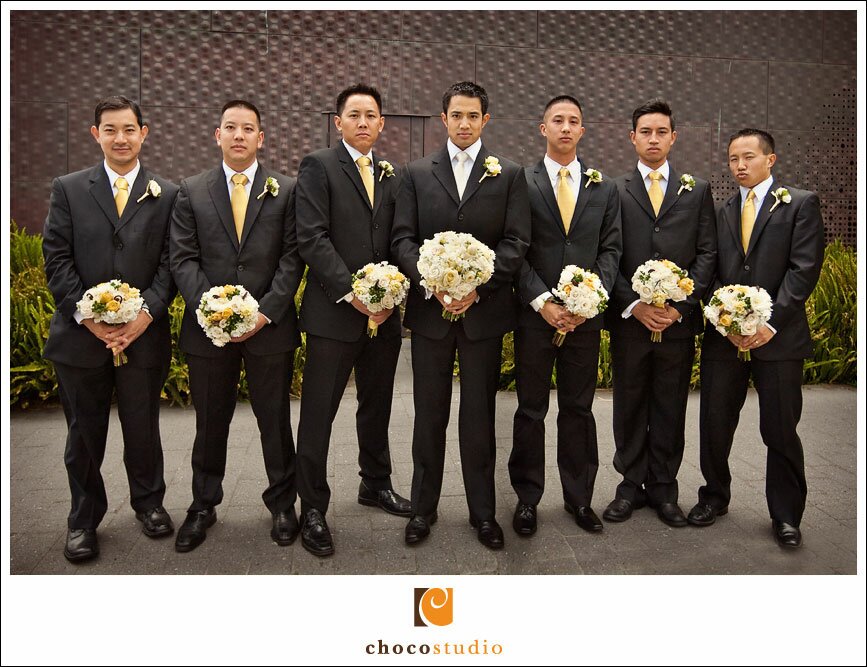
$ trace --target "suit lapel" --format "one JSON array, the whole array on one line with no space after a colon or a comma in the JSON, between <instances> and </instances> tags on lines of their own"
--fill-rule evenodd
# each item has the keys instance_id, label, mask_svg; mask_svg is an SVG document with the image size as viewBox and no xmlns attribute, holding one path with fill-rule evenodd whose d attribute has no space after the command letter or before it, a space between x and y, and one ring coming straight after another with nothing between
<instances>
[{"instance_id":1,"label":"suit lapel","mask_svg":"<svg viewBox=\"0 0 867 667\"><path fill-rule=\"evenodd\" d=\"M640 172L636 166L631 176L627 178L626 189L635 200L647 214L651 220L655 220L656 216L651 203Z\"/></svg>"},{"instance_id":2,"label":"suit lapel","mask_svg":"<svg viewBox=\"0 0 867 667\"><path fill-rule=\"evenodd\" d=\"M143 166L139 171L138 176L132 186L129 198L117 225L118 230L125 226L140 211L146 200L139 201L146 189L146 185L150 177Z\"/></svg>"},{"instance_id":3,"label":"suit lapel","mask_svg":"<svg viewBox=\"0 0 867 667\"><path fill-rule=\"evenodd\" d=\"M739 193L727 201L723 210L723 213L726 225L729 229L736 246L743 258L744 253L741 236L740 221L740 195Z\"/></svg>"},{"instance_id":4,"label":"suit lapel","mask_svg":"<svg viewBox=\"0 0 867 667\"><path fill-rule=\"evenodd\" d=\"M379 158L373 153L374 185L374 198L372 214L372 218L375 218L382 202L383 196L383 191L386 185L388 178L383 172L383 170L378 166Z\"/></svg>"},{"instance_id":5,"label":"suit lapel","mask_svg":"<svg viewBox=\"0 0 867 667\"><path fill-rule=\"evenodd\" d=\"M440 151L431 158L432 162L432 172L434 176L440 183L455 203L456 205L460 206L461 201L457 193L457 188L447 147L443 147Z\"/></svg>"},{"instance_id":6,"label":"suit lapel","mask_svg":"<svg viewBox=\"0 0 867 667\"><path fill-rule=\"evenodd\" d=\"M221 166L211 172L207 179L208 183L208 189L219 217L228 235L236 250L240 248L232 214L231 205L225 173ZM256 196L251 189L251 196Z\"/></svg>"},{"instance_id":7,"label":"suit lapel","mask_svg":"<svg viewBox=\"0 0 867 667\"><path fill-rule=\"evenodd\" d=\"M260 161L253 182L246 212L244 226L242 232L242 237L239 245L239 249L244 245L256 221L265 199L272 196L268 191L261 197L258 196L264 191L266 178L270 175Z\"/></svg>"},{"instance_id":8,"label":"suit lapel","mask_svg":"<svg viewBox=\"0 0 867 667\"><path fill-rule=\"evenodd\" d=\"M339 160L341 161L343 170L355 187L368 209L372 208L365 188L361 178L357 164L352 159L342 141L334 148L337 150ZM374 181L374 200L376 197L376 184Z\"/></svg>"},{"instance_id":9,"label":"suit lapel","mask_svg":"<svg viewBox=\"0 0 867 667\"><path fill-rule=\"evenodd\" d=\"M770 210L773 207L776 200L772 193L775 182L772 181L771 187L769 189L757 214L756 220L750 238L746 255L747 256L752 252L763 230L767 224L771 215ZM776 214L780 206L777 206L773 213Z\"/></svg>"},{"instance_id":10,"label":"suit lapel","mask_svg":"<svg viewBox=\"0 0 867 667\"><path fill-rule=\"evenodd\" d=\"M657 220L661 219L675 203L678 197L677 193L680 188L680 173L675 173L674 169L670 166L669 173L669 179L663 201L660 207L659 213L656 217Z\"/></svg>"},{"instance_id":11,"label":"suit lapel","mask_svg":"<svg viewBox=\"0 0 867 667\"><path fill-rule=\"evenodd\" d=\"M482 144L475 160L467 181L463 195L460 202L459 208L463 206L475 193L482 185L481 180L486 170L484 163L485 159L490 155Z\"/></svg>"},{"instance_id":12,"label":"suit lapel","mask_svg":"<svg viewBox=\"0 0 867 667\"><path fill-rule=\"evenodd\" d=\"M541 194L543 200L550 210L553 219L557 224L559 228L565 235L565 231L556 200L555 194L551 185L549 176L543 160L537 164L534 170L534 181Z\"/></svg>"},{"instance_id":13,"label":"suit lapel","mask_svg":"<svg viewBox=\"0 0 867 667\"><path fill-rule=\"evenodd\" d=\"M586 175L582 172L579 177L578 185L578 194L575 208L570 225L570 233L577 227L577 223L589 200L596 185L592 184L586 188L587 180Z\"/></svg>"},{"instance_id":14,"label":"suit lapel","mask_svg":"<svg viewBox=\"0 0 867 667\"><path fill-rule=\"evenodd\" d=\"M104 167L101 162L91 170L90 177L90 192L112 226L117 228L118 218L117 211L110 184Z\"/></svg>"}]
</instances>

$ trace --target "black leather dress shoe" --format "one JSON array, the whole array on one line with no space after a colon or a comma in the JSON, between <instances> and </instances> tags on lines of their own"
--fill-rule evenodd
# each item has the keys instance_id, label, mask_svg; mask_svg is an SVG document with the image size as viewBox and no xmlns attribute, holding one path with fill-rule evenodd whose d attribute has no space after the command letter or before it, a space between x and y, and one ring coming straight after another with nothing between
<instances>
[{"instance_id":1,"label":"black leather dress shoe","mask_svg":"<svg viewBox=\"0 0 867 667\"><path fill-rule=\"evenodd\" d=\"M797 548L801 546L802 540L801 532L799 528L791 524L774 520L772 524L775 539L780 546L784 548Z\"/></svg>"},{"instance_id":2,"label":"black leather dress shoe","mask_svg":"<svg viewBox=\"0 0 867 667\"><path fill-rule=\"evenodd\" d=\"M623 499L615 499L607 506L603 513L603 517L606 521L613 522L622 522L628 520L631 516L634 509L633 505L630 501Z\"/></svg>"},{"instance_id":3,"label":"black leather dress shoe","mask_svg":"<svg viewBox=\"0 0 867 667\"><path fill-rule=\"evenodd\" d=\"M99 556L99 547L95 529L70 529L67 533L66 543L64 549L64 555L68 561L75 563L86 561Z\"/></svg>"},{"instance_id":4,"label":"black leather dress shoe","mask_svg":"<svg viewBox=\"0 0 867 667\"><path fill-rule=\"evenodd\" d=\"M376 506L389 513L394 515L408 517L412 516L411 505L409 500L401 496L392 490L370 490L362 480L359 487L358 498L358 504L369 506Z\"/></svg>"},{"instance_id":5,"label":"black leather dress shoe","mask_svg":"<svg viewBox=\"0 0 867 667\"><path fill-rule=\"evenodd\" d=\"M306 512L301 530L302 540L302 546L309 552L318 557L325 557L334 554L334 548L331 534L324 516L319 510L311 509Z\"/></svg>"},{"instance_id":6,"label":"black leather dress shoe","mask_svg":"<svg viewBox=\"0 0 867 667\"><path fill-rule=\"evenodd\" d=\"M662 503L657 506L656 510L658 516L663 522L672 527L684 527L689 524L681 509L677 503Z\"/></svg>"},{"instance_id":7,"label":"black leather dress shoe","mask_svg":"<svg viewBox=\"0 0 867 667\"><path fill-rule=\"evenodd\" d=\"M494 519L480 521L476 521L471 518L470 522L473 527L477 529L478 540L485 546L493 550L498 550L504 548L504 537L502 529Z\"/></svg>"},{"instance_id":8,"label":"black leather dress shoe","mask_svg":"<svg viewBox=\"0 0 867 667\"><path fill-rule=\"evenodd\" d=\"M715 509L713 506L705 503L697 503L690 511L687 518L688 523L693 525L702 527L714 524L717 517L727 514L728 508Z\"/></svg>"},{"instance_id":9,"label":"black leather dress shoe","mask_svg":"<svg viewBox=\"0 0 867 667\"><path fill-rule=\"evenodd\" d=\"M603 530L603 525L601 521L592 509L588 506L581 506L573 507L567 503L563 505L569 513L574 515L576 523L579 527L588 532L599 532Z\"/></svg>"},{"instance_id":10,"label":"black leather dress shoe","mask_svg":"<svg viewBox=\"0 0 867 667\"><path fill-rule=\"evenodd\" d=\"M175 548L176 552L187 552L191 551L200 545L206 538L206 530L216 522L216 513L214 508L209 508L204 510L191 510L187 512L186 518L179 529L176 537Z\"/></svg>"},{"instance_id":11,"label":"black leather dress shoe","mask_svg":"<svg viewBox=\"0 0 867 667\"><path fill-rule=\"evenodd\" d=\"M525 536L529 536L534 534L537 529L537 509L535 505L518 502L516 506L513 518L513 528L518 535Z\"/></svg>"},{"instance_id":12,"label":"black leather dress shoe","mask_svg":"<svg viewBox=\"0 0 867 667\"><path fill-rule=\"evenodd\" d=\"M171 519L164 507L159 506L146 511L136 513L136 519L142 522L142 532L149 537L156 538L167 536L174 532L174 527Z\"/></svg>"},{"instance_id":13,"label":"black leather dress shoe","mask_svg":"<svg viewBox=\"0 0 867 667\"><path fill-rule=\"evenodd\" d=\"M438 520L437 512L435 512L427 518L421 515L414 515L408 523L405 529L405 543L409 545L414 545L419 543L426 539L430 533L430 526L434 524Z\"/></svg>"},{"instance_id":14,"label":"black leather dress shoe","mask_svg":"<svg viewBox=\"0 0 867 667\"><path fill-rule=\"evenodd\" d=\"M270 533L272 540L281 546L289 546L294 542L300 531L300 527L294 507L286 511L280 511L272 513L272 528Z\"/></svg>"}]
</instances>

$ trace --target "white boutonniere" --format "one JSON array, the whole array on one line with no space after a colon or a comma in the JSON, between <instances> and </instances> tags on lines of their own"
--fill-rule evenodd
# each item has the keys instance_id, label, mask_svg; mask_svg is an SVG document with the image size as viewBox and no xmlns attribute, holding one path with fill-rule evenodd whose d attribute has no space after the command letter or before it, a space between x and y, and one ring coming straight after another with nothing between
<instances>
[{"instance_id":1,"label":"white boutonniere","mask_svg":"<svg viewBox=\"0 0 867 667\"><path fill-rule=\"evenodd\" d=\"M395 172L394 167L387 160L382 160L377 163L381 170L381 172L378 180L380 183L384 175L388 178L393 177Z\"/></svg>"},{"instance_id":2,"label":"white boutonniere","mask_svg":"<svg viewBox=\"0 0 867 667\"><path fill-rule=\"evenodd\" d=\"M677 193L678 197L685 188L688 191L692 191L696 184L695 178L690 174L684 173L680 178L681 186Z\"/></svg>"},{"instance_id":3,"label":"white boutonniere","mask_svg":"<svg viewBox=\"0 0 867 667\"><path fill-rule=\"evenodd\" d=\"M158 199L161 195L161 186L154 180L152 179L148 181L144 194L141 197L137 199L137 203L139 203L149 196L151 196Z\"/></svg>"},{"instance_id":4,"label":"white boutonniere","mask_svg":"<svg viewBox=\"0 0 867 667\"><path fill-rule=\"evenodd\" d=\"M502 169L498 159L493 156L489 156L484 160L484 164L486 171L480 179L479 184L487 177L496 177L501 173Z\"/></svg>"},{"instance_id":5,"label":"white boutonniere","mask_svg":"<svg viewBox=\"0 0 867 667\"><path fill-rule=\"evenodd\" d=\"M771 192L775 199L775 203L770 210L772 213L776 207L781 203L788 204L792 202L792 198L789 192L786 188L781 187Z\"/></svg>"},{"instance_id":6,"label":"white boutonniere","mask_svg":"<svg viewBox=\"0 0 867 667\"><path fill-rule=\"evenodd\" d=\"M601 183L603 179L601 172L595 169L589 168L583 173L587 178L587 183L585 184L585 188L589 187L590 184L595 183Z\"/></svg>"},{"instance_id":7,"label":"white boutonniere","mask_svg":"<svg viewBox=\"0 0 867 667\"><path fill-rule=\"evenodd\" d=\"M278 182L276 178L272 177L268 177L265 182L265 184L262 192L257 196L257 200L262 198L267 193L268 193L275 197L278 195L280 187Z\"/></svg>"}]
</instances>

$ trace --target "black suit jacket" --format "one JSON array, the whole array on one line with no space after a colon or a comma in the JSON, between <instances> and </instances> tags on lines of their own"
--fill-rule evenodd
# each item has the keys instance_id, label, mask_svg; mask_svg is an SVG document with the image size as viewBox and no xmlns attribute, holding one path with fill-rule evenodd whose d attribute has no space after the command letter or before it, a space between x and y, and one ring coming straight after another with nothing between
<instances>
[{"instance_id":1,"label":"black suit jacket","mask_svg":"<svg viewBox=\"0 0 867 667\"><path fill-rule=\"evenodd\" d=\"M296 219L299 253L310 269L301 308L301 328L310 334L346 342L356 342L366 331L367 318L350 304L339 300L353 289L351 275L367 263L392 262L390 245L395 202L400 179L396 171L390 178L384 174L378 164L380 157L374 154L374 202L371 206L357 167L341 140L336 147L315 151L301 161L296 188ZM399 315L395 313L380 327L378 335L400 335Z\"/></svg>"},{"instance_id":2,"label":"black suit jacket","mask_svg":"<svg viewBox=\"0 0 867 667\"><path fill-rule=\"evenodd\" d=\"M125 350L131 365L151 367L166 363L170 353L170 332L167 311L176 291L169 270L169 224L171 209L178 190L176 185L157 176L142 166L131 188L127 205L119 219L104 162L93 167L57 178L53 181L49 210L43 233L43 251L48 284L56 304L44 353L46 359L78 367L99 367L111 358L111 352L87 328L74 321L75 306L85 291L99 283L118 278L139 289L154 320L140 337ZM148 196L139 202L150 180L155 180L161 188L161 197Z\"/></svg>"},{"instance_id":3,"label":"black suit jacket","mask_svg":"<svg viewBox=\"0 0 867 667\"><path fill-rule=\"evenodd\" d=\"M732 284L742 284L762 287L769 293L773 303L772 315L769 323L777 332L767 344L750 352L754 358L767 361L794 360L812 356L812 346L805 305L819 278L824 255L824 227L817 195L809 191L787 188L792 198L789 204L780 203L771 213L775 200L771 192L781 186L774 180L758 212L747 252L743 251L740 226L741 204L739 191L720 208L717 218L717 230L719 247L715 279L710 292L721 286ZM702 351L703 358L734 359L738 349L708 324Z\"/></svg>"},{"instance_id":4,"label":"black suit jacket","mask_svg":"<svg viewBox=\"0 0 867 667\"><path fill-rule=\"evenodd\" d=\"M655 215L641 174L637 167L631 172L615 179L621 200L621 214L623 229L623 252L613 294L606 316L606 326L615 334L648 337L649 331L633 316L623 320L622 313L637 297L631 286L633 273L644 262L651 259L668 259L687 271L694 284L694 291L685 301L670 303L682 315L682 320L673 324L665 330L665 337L687 338L701 332L703 324L700 302L704 298L712 280L717 250L714 207L709 182L695 177L696 183L692 190L683 189L679 195L681 174L669 163L669 182L658 216Z\"/></svg>"},{"instance_id":5,"label":"black suit jacket","mask_svg":"<svg viewBox=\"0 0 867 667\"><path fill-rule=\"evenodd\" d=\"M260 163L252 184L241 242L237 238L226 179L222 166L183 180L172 215L170 254L172 274L186 303L179 344L184 352L207 357L217 357L224 353L207 338L195 315L203 293L215 286L227 284L242 284L259 303L259 311L272 321L243 344L250 353L262 355L284 352L300 344L294 298L303 273L303 265L298 255L294 216L294 179L268 169ZM280 185L277 196L267 193L259 199L267 177L274 177Z\"/></svg>"},{"instance_id":6,"label":"black suit jacket","mask_svg":"<svg viewBox=\"0 0 867 667\"><path fill-rule=\"evenodd\" d=\"M434 154L412 162L405 169L396 205L392 249L401 269L411 280L412 284L406 308L404 323L410 329L432 339L443 339L452 324L441 316L442 308L434 296L426 300L417 266L420 245L440 231L453 231L469 233L493 249L496 255L494 273L489 282L478 288L479 302L471 306L462 320L465 333L472 341L496 337L516 328L516 309L511 284L519 271L530 240L530 214L524 169L503 157L498 157L503 171L498 175L480 180L485 172L484 161L490 154L482 144L467 181L463 198L459 199L448 150L445 146Z\"/></svg>"},{"instance_id":7,"label":"black suit jacket","mask_svg":"<svg viewBox=\"0 0 867 667\"><path fill-rule=\"evenodd\" d=\"M552 328L529 304L543 293L556 288L562 270L566 265L573 264L596 273L609 294L613 288L622 251L622 236L619 195L613 181L607 180L585 187L587 179L582 173L578 186L579 193L568 235L565 230L544 160L525 169L532 219L531 242L521 269L517 285L522 307L519 316L519 325L537 328ZM581 324L580 331L598 330L602 328L603 314Z\"/></svg>"}]
</instances>

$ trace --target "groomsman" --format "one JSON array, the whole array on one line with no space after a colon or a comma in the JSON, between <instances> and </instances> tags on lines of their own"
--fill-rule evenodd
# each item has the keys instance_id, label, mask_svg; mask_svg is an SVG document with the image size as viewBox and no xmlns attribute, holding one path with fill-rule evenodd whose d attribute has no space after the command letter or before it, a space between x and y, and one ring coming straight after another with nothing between
<instances>
[{"instance_id":1,"label":"groomsman","mask_svg":"<svg viewBox=\"0 0 867 667\"><path fill-rule=\"evenodd\" d=\"M699 489L699 501L689 514L689 523L705 527L729 510L731 477L728 458L751 377L759 397L759 429L767 451L766 495L774 536L780 547L793 548L801 546L800 524L807 494L803 449L797 430L802 408L802 376L804 359L812 355L812 342L804 305L818 282L824 255L824 229L817 194L783 185L771 173L776 160L774 139L768 132L744 128L729 138L728 153L729 168L740 189L718 212L716 230L719 248L714 289L731 283L764 287L773 301L771 320L751 336L728 335L728 341L709 324L705 331L701 364L700 461L706 484ZM750 350L751 362L739 361L738 348Z\"/></svg>"},{"instance_id":2,"label":"groomsman","mask_svg":"<svg viewBox=\"0 0 867 667\"><path fill-rule=\"evenodd\" d=\"M329 556L335 549L325 517L331 495L325 474L332 425L351 371L355 371L358 404L356 415L360 476L358 502L401 516L410 516L410 502L393 491L391 480L391 464L388 435L395 372L401 345L400 316L392 309L373 314L352 293L352 274L366 264L390 260L390 244L395 198L400 181L391 165L371 151L386 121L381 113L381 95L375 87L359 84L343 90L337 97L335 125L342 138L336 146L314 152L303 159L298 175L296 209L299 253L310 268L301 310L301 328L308 333L298 441L299 492L302 508L302 545L316 556ZM366 332L369 318L379 325L376 337L369 337Z\"/></svg>"},{"instance_id":3,"label":"groomsman","mask_svg":"<svg viewBox=\"0 0 867 667\"><path fill-rule=\"evenodd\" d=\"M64 456L72 497L64 555L70 562L82 562L100 554L96 530L107 510L106 490L100 471L105 451L112 396L115 391L124 444L124 462L130 487L130 502L147 537L164 537L174 532L172 521L162 505L165 491L159 423L160 392L168 373L171 353L168 309L175 292L169 269L169 218L178 187L146 169L137 159L149 132L137 103L119 95L103 99L97 104L91 134L102 150L105 159L93 167L54 179L43 235L43 250L48 283L56 305L43 355L54 363L68 431ZM115 326L83 318L76 305L88 288L117 278L140 290L145 307L131 323ZM113 351L125 351L129 362L117 367L113 366Z\"/></svg>"},{"instance_id":4,"label":"groomsman","mask_svg":"<svg viewBox=\"0 0 867 667\"><path fill-rule=\"evenodd\" d=\"M540 128L547 145L545 158L525 170L532 216L531 242L516 285L522 307L515 336L518 407L514 417L513 444L509 465L510 479L518 497L512 526L519 535L532 535L537 529L537 506L543 494L545 477L545 419L548 409L552 370L557 363L557 459L565 506L581 528L589 532L600 532L604 526L590 506L598 464L597 436L592 404L596 385L602 315L587 320L568 311L554 300L552 292L565 265L573 264L597 274L608 292L612 291L622 251L620 200L614 181L589 182L584 165L577 157L577 145L584 133L582 108L577 98L562 94L547 103ZM559 348L551 340L557 330L569 332Z\"/></svg>"},{"instance_id":5,"label":"groomsman","mask_svg":"<svg viewBox=\"0 0 867 667\"><path fill-rule=\"evenodd\" d=\"M610 332L614 380L613 423L616 450L613 464L623 478L602 517L609 522L627 521L633 510L649 503L663 522L674 527L686 526L687 520L678 504L677 474L683 457L685 418L695 346L694 337L703 328L700 303L711 281L716 261L716 240L713 203L709 182L678 171L667 159L677 137L672 110L664 100L654 98L633 111L631 139L640 160L634 170L616 179L621 201L624 249L606 320ZM630 284L636 268L649 259L668 259L687 271L695 286L688 299L659 308L639 301ZM661 342L651 342L651 333L664 331Z\"/></svg>"},{"instance_id":6,"label":"groomsman","mask_svg":"<svg viewBox=\"0 0 867 667\"><path fill-rule=\"evenodd\" d=\"M215 137L222 154L221 166L183 180L171 220L171 269L186 304L179 342L189 365L191 395L196 412L196 432L192 455L192 501L174 546L179 553L193 550L205 540L207 529L216 522L215 506L222 502L228 433L236 403L242 360L245 368L252 406L260 431L268 485L261 496L272 515L271 538L280 546L292 544L300 529L294 507L296 497L295 456L289 413L290 389L295 348L300 344L294 299L304 268L297 252L294 217L294 180L260 164L256 156L264 141L259 110L247 100L232 100L224 105ZM203 294L213 286L242 284L259 303L258 321L254 329L221 348L209 341L194 315Z\"/></svg>"},{"instance_id":7,"label":"groomsman","mask_svg":"<svg viewBox=\"0 0 867 667\"><path fill-rule=\"evenodd\" d=\"M448 423L455 353L459 355L461 384L459 426L461 460L470 518L481 543L494 550L504 547L503 532L496 520L494 469L496 448L494 421L503 334L513 329L517 318L511 285L521 266L530 238L530 215L524 170L509 160L494 157L482 144L481 133L489 119L487 91L473 82L459 82L450 87L444 94L442 119L449 136L447 144L433 154L410 163L405 170L396 206L392 247L402 270L412 281L404 322L412 331L412 353L415 415L413 445L412 517L405 530L405 543L416 544L428 537L431 525L436 522L444 468L446 429ZM491 280L463 298L446 303L445 294L427 292L420 284L421 276L417 267L420 246L435 233L448 230L469 233L496 251L495 270ZM465 316L452 323L442 317L442 309ZM502 170L499 174L488 171L489 158L498 159Z\"/></svg>"}]
</instances>

